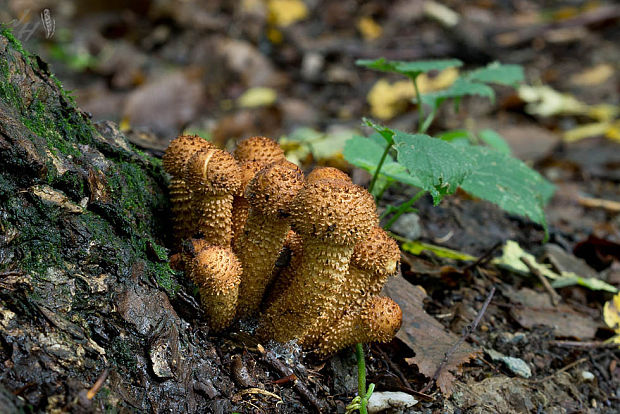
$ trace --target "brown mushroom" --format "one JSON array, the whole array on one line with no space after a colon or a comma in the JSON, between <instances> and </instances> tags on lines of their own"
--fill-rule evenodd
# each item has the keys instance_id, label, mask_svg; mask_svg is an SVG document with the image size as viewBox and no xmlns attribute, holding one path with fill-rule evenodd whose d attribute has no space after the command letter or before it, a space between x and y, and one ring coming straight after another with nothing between
<instances>
[{"instance_id":1,"label":"brown mushroom","mask_svg":"<svg viewBox=\"0 0 620 414\"><path fill-rule=\"evenodd\" d=\"M320 338L317 347L317 354L327 356L355 343L376 342L389 342L399 330L402 323L402 312L399 306L390 297L378 296L371 296L361 306L356 305L353 310L345 313L342 318L334 322Z\"/></svg>"},{"instance_id":2,"label":"brown mushroom","mask_svg":"<svg viewBox=\"0 0 620 414\"><path fill-rule=\"evenodd\" d=\"M309 184L325 179L341 179L345 181L351 182L351 179L348 174L336 168L332 167L315 167L306 177L306 182Z\"/></svg>"},{"instance_id":3,"label":"brown mushroom","mask_svg":"<svg viewBox=\"0 0 620 414\"><path fill-rule=\"evenodd\" d=\"M215 331L220 331L228 327L234 320L238 296L238 292L242 270L240 262L230 249L216 246L208 246L200 251L192 261L191 272L192 278L199 288L201 301L211 328Z\"/></svg>"},{"instance_id":4,"label":"brown mushroom","mask_svg":"<svg viewBox=\"0 0 620 414\"><path fill-rule=\"evenodd\" d=\"M238 236L244 227L249 213L250 206L244 195L246 187L258 171L260 171L263 166L259 161L246 161L240 164L241 170L240 175L241 181L241 185L238 193L233 196L232 215L232 222L233 242Z\"/></svg>"},{"instance_id":5,"label":"brown mushroom","mask_svg":"<svg viewBox=\"0 0 620 414\"><path fill-rule=\"evenodd\" d=\"M370 297L380 293L389 276L393 275L397 272L400 255L398 244L381 227L377 226L361 241L355 247L349 265L349 271L344 283L338 301L347 305L339 310L335 309L333 314L326 314L300 341L303 346L308 347L314 346L327 329L335 323L342 315L347 307L359 306Z\"/></svg>"},{"instance_id":6,"label":"brown mushroom","mask_svg":"<svg viewBox=\"0 0 620 414\"><path fill-rule=\"evenodd\" d=\"M185 179L188 186L192 192L192 210L196 218L196 232L202 235L210 244L225 247L230 247L232 238L232 204L233 196L238 190L241 183L239 166L233 157L227 152L214 148L208 148L197 152L190 158L187 164Z\"/></svg>"},{"instance_id":7,"label":"brown mushroom","mask_svg":"<svg viewBox=\"0 0 620 414\"><path fill-rule=\"evenodd\" d=\"M263 166L285 159L284 151L282 149L275 141L269 138L260 136L256 136L245 139L238 144L233 154L235 158L241 163L248 161L254 161L259 163Z\"/></svg>"},{"instance_id":8,"label":"brown mushroom","mask_svg":"<svg viewBox=\"0 0 620 414\"><path fill-rule=\"evenodd\" d=\"M186 165L188 160L195 152L213 146L209 142L198 136L182 135L171 141L162 159L164 170L172 175L169 188L174 234L177 244L183 239L191 236L191 228L192 224L191 215L191 191L187 186L184 179Z\"/></svg>"},{"instance_id":9,"label":"brown mushroom","mask_svg":"<svg viewBox=\"0 0 620 414\"><path fill-rule=\"evenodd\" d=\"M259 334L281 342L303 338L322 317L345 304L340 303L341 291L348 271L349 261L355 245L366 236L378 223L373 197L364 189L344 180L332 179L324 179L311 184L306 184L296 197L292 213L292 229L303 238L303 249L301 263L289 287L280 298L267 309L260 323Z\"/></svg>"},{"instance_id":10,"label":"brown mushroom","mask_svg":"<svg viewBox=\"0 0 620 414\"><path fill-rule=\"evenodd\" d=\"M289 218L291 205L298 191L302 188L304 179L301 171L295 164L285 161L272 164L258 172L248 185L245 192L245 197L250 205L249 214L242 232L238 236L234 244L234 250L240 259L244 269L239 295L238 316L244 316L252 314L258 310L278 256L290 227Z\"/></svg>"}]
</instances>

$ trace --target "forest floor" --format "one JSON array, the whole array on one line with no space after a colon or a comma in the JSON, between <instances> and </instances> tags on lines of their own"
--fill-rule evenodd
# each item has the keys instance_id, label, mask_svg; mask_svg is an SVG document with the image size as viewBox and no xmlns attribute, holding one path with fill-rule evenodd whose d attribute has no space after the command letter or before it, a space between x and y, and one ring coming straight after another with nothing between
<instances>
[{"instance_id":1,"label":"forest floor","mask_svg":"<svg viewBox=\"0 0 620 414\"><path fill-rule=\"evenodd\" d=\"M620 96L620 6L613 2L553 2L543 9L537 1L446 1L441 8L435 2L327 0L306 2L306 10L294 23L283 27L283 21L296 14L297 1L271 8L261 1L137 1L128 10L122 2L66 2L49 0L44 2L55 21L55 32L47 39L38 14L31 2L1 1L0 22L10 23L26 49L41 56L92 119L116 121L135 145L159 157L171 139L182 131L197 132L230 149L235 140L257 134L280 139L306 170L320 163L347 169L358 184L368 184L367 173L347 166L340 154L344 140L361 129L362 116L377 117L376 104L393 109L381 121L400 130L412 130L418 118L414 106L384 96L369 98L369 93L380 78L393 82L400 79L354 66L357 59L398 59L459 58L468 70L495 61L524 65L527 85L550 87L538 103L528 102L512 88L499 88L495 104L476 98L465 99L459 111L444 109L429 130L492 128L507 140L514 155L532 166L556 186L556 193L546 209L550 238L545 244L542 227L459 192L434 208L430 199L424 199L390 230L401 238L439 245L473 256L472 260L451 259L427 250L419 254L402 251L402 276L391 281L386 290L402 305L405 315L403 327L393 343L367 347L369 382L376 383L376 391L403 391L419 401L406 412L534 412L539 413L616 412L620 410L620 349L604 341L615 334L603 321L603 306L614 294L578 286L546 288L535 274L516 274L492 263L508 239L558 271L572 272L620 287ZM247 334L233 332L209 340L222 365L231 372L234 383L211 384L202 391L206 396L229 395L246 412L272 412L280 399L287 400L286 413L319 405L340 413L356 394L355 359L350 349L327 361L300 359L288 349L269 350L279 355L291 352L291 366L312 396L308 399L289 381L276 381L287 375ZM199 327L203 322L187 282L180 280L185 289L170 302L181 318ZM329 151L306 150L298 140L309 128L320 131L321 141L329 142ZM443 357L480 313L483 319L438 371ZM411 198L409 187L392 186L381 207ZM609 118L593 116L597 109L612 111ZM594 132L584 133L578 128L596 123ZM496 291L488 307L482 306L494 287ZM570 110L580 101L580 111Z\"/></svg>"}]
</instances>

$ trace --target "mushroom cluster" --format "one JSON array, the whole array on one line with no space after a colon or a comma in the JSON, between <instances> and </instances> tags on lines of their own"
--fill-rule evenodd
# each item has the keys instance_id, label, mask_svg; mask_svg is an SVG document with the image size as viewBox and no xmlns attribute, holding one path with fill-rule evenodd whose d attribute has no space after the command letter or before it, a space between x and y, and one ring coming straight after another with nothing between
<instances>
[{"instance_id":1,"label":"mushroom cluster","mask_svg":"<svg viewBox=\"0 0 620 414\"><path fill-rule=\"evenodd\" d=\"M214 332L226 329L238 318L256 316L259 322L257 333L261 339L283 342L296 340L305 348L326 356L357 342L390 341L400 327L402 315L397 303L379 294L388 277L397 273L400 254L398 246L379 226L373 197L363 188L352 183L348 175L337 169L326 167L315 168L306 178L299 168L285 159L284 152L275 141L264 137L252 137L241 142L232 154L219 149L198 136L181 135L171 142L163 158L164 169L172 176L170 183L174 236L178 247L183 246L182 265L199 289L202 305Z\"/></svg>"}]
</instances>

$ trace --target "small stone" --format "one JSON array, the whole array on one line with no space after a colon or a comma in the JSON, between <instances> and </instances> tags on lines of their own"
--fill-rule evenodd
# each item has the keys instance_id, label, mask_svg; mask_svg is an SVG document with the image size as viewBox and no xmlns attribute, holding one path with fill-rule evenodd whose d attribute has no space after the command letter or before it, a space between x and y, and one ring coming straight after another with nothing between
<instances>
[{"instance_id":1,"label":"small stone","mask_svg":"<svg viewBox=\"0 0 620 414\"><path fill-rule=\"evenodd\" d=\"M397 233L410 240L417 240L421 235L420 217L415 213L407 213L400 216L394 223L390 229L396 233Z\"/></svg>"},{"instance_id":2,"label":"small stone","mask_svg":"<svg viewBox=\"0 0 620 414\"><path fill-rule=\"evenodd\" d=\"M586 371L582 371L581 373L581 377L583 381L588 382L594 381L595 377L592 372Z\"/></svg>"},{"instance_id":3,"label":"small stone","mask_svg":"<svg viewBox=\"0 0 620 414\"><path fill-rule=\"evenodd\" d=\"M399 413L404 412L404 410L413 406L418 402L414 397L409 394L402 392L374 392L371 396L368 402L367 409L369 414L379 413L387 410L391 413Z\"/></svg>"}]
</instances>

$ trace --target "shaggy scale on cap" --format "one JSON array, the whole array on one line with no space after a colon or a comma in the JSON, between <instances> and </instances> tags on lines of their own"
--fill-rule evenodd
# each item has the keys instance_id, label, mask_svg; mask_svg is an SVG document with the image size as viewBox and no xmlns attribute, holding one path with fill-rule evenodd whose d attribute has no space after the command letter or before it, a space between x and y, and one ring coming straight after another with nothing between
<instances>
[{"instance_id":1,"label":"shaggy scale on cap","mask_svg":"<svg viewBox=\"0 0 620 414\"><path fill-rule=\"evenodd\" d=\"M254 161L259 163L264 166L285 159L285 154L281 147L273 140L269 138L260 136L255 136L241 141L237 146L234 152L234 156L239 162Z\"/></svg>"},{"instance_id":2,"label":"shaggy scale on cap","mask_svg":"<svg viewBox=\"0 0 620 414\"><path fill-rule=\"evenodd\" d=\"M306 179L306 183L311 184L324 179L340 179L346 181L351 182L351 178L344 172L336 168L330 167L316 167L307 175Z\"/></svg>"}]
</instances>

